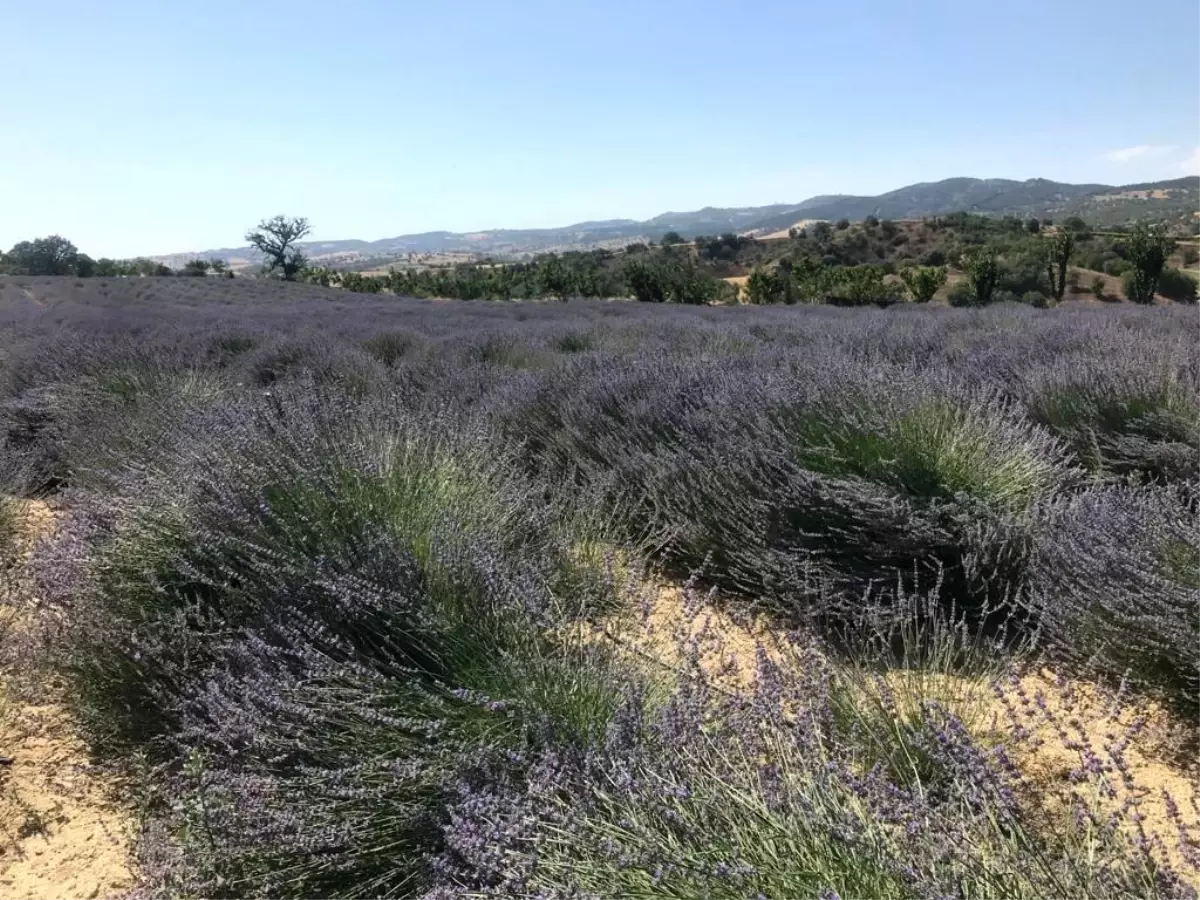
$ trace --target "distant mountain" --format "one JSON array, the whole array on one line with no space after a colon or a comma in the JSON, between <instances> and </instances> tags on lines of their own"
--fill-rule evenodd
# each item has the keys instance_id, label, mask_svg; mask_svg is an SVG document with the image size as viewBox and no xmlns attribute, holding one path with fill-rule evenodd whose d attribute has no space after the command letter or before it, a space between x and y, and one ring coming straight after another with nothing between
<instances>
[{"instance_id":1,"label":"distant mountain","mask_svg":"<svg viewBox=\"0 0 1200 900\"><path fill-rule=\"evenodd\" d=\"M1145 219L1189 225L1200 208L1200 177L1192 176L1173 180L1120 186L1058 183L1044 179L1024 180L956 178L907 186L878 196L822 195L797 203L745 208L707 208L690 212L668 212L642 222L626 219L584 222L558 228L484 231L467 233L439 231L407 235L375 241L347 240L306 242L302 245L313 261L357 268L424 256L475 256L520 257L539 252L621 246L634 241L657 241L670 230L687 237L728 232L762 234L783 230L802 220L860 220L869 215L897 220L965 211L988 215L1059 217L1078 215L1097 227ZM240 247L161 256L154 259L176 267L197 256L226 258L235 269L259 261L251 247Z\"/></svg>"}]
</instances>

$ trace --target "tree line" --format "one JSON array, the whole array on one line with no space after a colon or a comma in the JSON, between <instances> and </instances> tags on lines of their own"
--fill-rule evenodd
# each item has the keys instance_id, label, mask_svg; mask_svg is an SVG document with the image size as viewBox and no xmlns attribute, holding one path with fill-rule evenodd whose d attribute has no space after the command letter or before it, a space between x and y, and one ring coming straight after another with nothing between
<instances>
[{"instance_id":1,"label":"tree line","mask_svg":"<svg viewBox=\"0 0 1200 900\"><path fill-rule=\"evenodd\" d=\"M870 247L870 235L896 248L908 240L894 223L869 217L853 232L849 222L817 222L805 229L792 229L783 255L754 265L745 285L744 299L751 304L823 303L848 306L930 302L949 280L948 262L955 261L964 276L949 289L950 305L975 307L1013 299L1040 306L1061 300L1074 281L1073 262L1121 276L1125 295L1135 303L1151 303L1157 292L1176 300L1196 299L1195 279L1165 265L1176 244L1164 228L1138 223L1101 247L1084 221L1071 217L1050 232L1051 220L994 219L963 213L926 219L924 226L934 232L953 231L949 253L935 247L918 262L856 263ZM367 275L310 265L298 243L312 231L308 219L274 216L246 233L246 240L263 255L262 275L368 293L388 292L419 297L502 300L631 297L643 302L706 304L738 301L739 290L713 272L760 256L765 243L732 233L686 240L676 232L667 232L656 247L636 242L618 253L607 249L545 254L517 263L467 263L445 267L391 270L385 275ZM0 257L0 274L99 276L232 275L223 259L192 259L177 271L150 259L94 260L57 235L19 243ZM1102 298L1105 283L1097 276L1091 290Z\"/></svg>"},{"instance_id":2,"label":"tree line","mask_svg":"<svg viewBox=\"0 0 1200 900\"><path fill-rule=\"evenodd\" d=\"M221 259L196 259L188 261L181 269L176 270L160 262L146 258L120 259L103 258L95 259L79 251L72 242L58 235L50 236L17 243L7 252L0 251L0 274L32 276L119 277L151 276L158 277L181 275L231 274L225 261Z\"/></svg>"}]
</instances>

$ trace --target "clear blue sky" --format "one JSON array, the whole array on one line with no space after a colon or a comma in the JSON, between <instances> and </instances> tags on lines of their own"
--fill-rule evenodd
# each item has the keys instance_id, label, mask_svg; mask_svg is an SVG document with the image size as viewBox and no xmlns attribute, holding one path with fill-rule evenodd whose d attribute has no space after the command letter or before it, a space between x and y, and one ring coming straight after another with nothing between
<instances>
[{"instance_id":1,"label":"clear blue sky","mask_svg":"<svg viewBox=\"0 0 1200 900\"><path fill-rule=\"evenodd\" d=\"M316 238L378 238L416 231L551 226L587 219L651 216L667 210L798 201L816 193L878 193L910 183L961 175L1123 183L1200 172L1200 4L1195 0L1006 0L1002 3L760 0L750 3L661 0L655 2L315 0L186 3L173 0L0 1L0 69L6 89L0 120L0 245L58 232L92 255L128 256L238 245L247 227L276 212L310 217Z\"/></svg>"}]
</instances>

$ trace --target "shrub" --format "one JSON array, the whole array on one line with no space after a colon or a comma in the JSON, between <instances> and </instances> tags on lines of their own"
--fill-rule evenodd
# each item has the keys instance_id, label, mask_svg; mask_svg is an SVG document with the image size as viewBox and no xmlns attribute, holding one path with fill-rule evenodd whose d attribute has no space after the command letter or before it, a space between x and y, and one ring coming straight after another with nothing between
<instances>
[{"instance_id":1,"label":"shrub","mask_svg":"<svg viewBox=\"0 0 1200 900\"><path fill-rule=\"evenodd\" d=\"M1048 298L1040 292L1036 291L1031 291L1024 294L1021 298L1022 303L1038 308L1046 308L1049 304Z\"/></svg>"},{"instance_id":2,"label":"shrub","mask_svg":"<svg viewBox=\"0 0 1200 900\"><path fill-rule=\"evenodd\" d=\"M974 305L975 301L975 294L970 285L966 280L961 280L952 284L948 292L947 297L948 302L951 306L958 307L962 307Z\"/></svg>"},{"instance_id":3,"label":"shrub","mask_svg":"<svg viewBox=\"0 0 1200 900\"><path fill-rule=\"evenodd\" d=\"M943 267L906 267L900 270L900 277L910 295L910 299L914 302L922 303L929 302L940 288L944 285L947 279L947 270Z\"/></svg>"},{"instance_id":4,"label":"shrub","mask_svg":"<svg viewBox=\"0 0 1200 900\"><path fill-rule=\"evenodd\" d=\"M1099 477L1135 475L1154 480L1173 480L1193 474L1200 441L1195 425L1200 419L1196 388L1190 380L1162 367L1147 367L1142 360L1142 353L1137 346L1113 348L1105 358L1068 358L1030 370L1023 376L1027 408L1033 421L1043 424L1069 443L1078 461Z\"/></svg>"},{"instance_id":5,"label":"shrub","mask_svg":"<svg viewBox=\"0 0 1200 900\"><path fill-rule=\"evenodd\" d=\"M632 260L625 265L624 274L627 283L635 298L643 302L665 302L692 305L702 305L727 298L730 286L693 265L677 261L651 262Z\"/></svg>"},{"instance_id":6,"label":"shrub","mask_svg":"<svg viewBox=\"0 0 1200 900\"><path fill-rule=\"evenodd\" d=\"M1054 649L1088 672L1118 682L1125 678L1179 706L1193 719L1200 710L1200 524L1196 514L1195 499L1174 488L1150 487L1101 487L1058 502L1049 510L1036 547L1031 605Z\"/></svg>"},{"instance_id":7,"label":"shrub","mask_svg":"<svg viewBox=\"0 0 1200 900\"><path fill-rule=\"evenodd\" d=\"M926 700L906 715L899 707L891 677L906 675L885 663L864 679L847 678L810 645L783 646L775 658L759 644L748 689L731 691L696 662L698 650L680 647L677 684L661 704L632 692L599 749L590 754L543 753L511 761L487 761L460 783L446 829L446 848L437 861L439 896L599 896L693 898L864 896L1154 896L1186 891L1178 875L1158 866L1149 850L1121 837L1120 815L1106 828L1092 803L1078 801L1081 825L1039 830L1018 800L1014 770L1003 750L972 736L959 702ZM864 714L848 702L865 680L880 698L879 715ZM878 758L879 747L908 751L892 769ZM1083 775L1083 795L1103 780ZM886 647L899 633L881 634ZM843 731L844 709L854 711Z\"/></svg>"},{"instance_id":8,"label":"shrub","mask_svg":"<svg viewBox=\"0 0 1200 900\"><path fill-rule=\"evenodd\" d=\"M182 451L157 479L130 484L109 520L78 521L64 537L95 548L76 576L61 667L72 677L75 702L93 740L109 749L140 745L168 765L172 789L185 802L164 813L184 837L192 891L331 894L368 884L389 894L412 884L437 840L436 812L458 769L484 746L519 748L547 733L568 746L603 728L614 697L601 655L582 646L571 651L552 634L606 588L603 575L573 557L579 538L537 511L537 491L516 481L503 454L465 433L455 436L387 406L353 406L331 417L318 398L288 395L263 405L246 405L208 423L205 442ZM62 559L49 550L42 569L51 584L66 577Z\"/></svg>"},{"instance_id":9,"label":"shrub","mask_svg":"<svg viewBox=\"0 0 1200 900\"><path fill-rule=\"evenodd\" d=\"M291 612L326 618L337 611L339 577L363 578L374 564L401 573L416 565L435 606L405 613L406 603L395 606L386 615L413 615L410 625L387 638L393 658L419 658L422 631L435 625L429 614L457 615L454 604L469 602L470 593L439 595L436 549L439 543L450 549L457 543L441 533L447 528L486 544L516 548L548 525L519 511L524 501L500 456L471 437L456 442L431 434L386 405L353 406L331 418L304 395L292 399L267 401L265 408L235 406L202 427L208 448L185 446L157 482L131 485L139 497L98 540L94 605L115 621L147 622L197 606L198 616L218 616L233 628L249 626L275 616L280 602ZM375 627L378 611L368 604L343 620L345 640L357 639ZM389 536L399 557L374 559L372 544ZM120 691L152 694L149 676L118 687ZM90 689L107 690L98 680L84 679ZM408 578L397 575L397 589L404 590ZM403 647L414 628L416 645Z\"/></svg>"},{"instance_id":10,"label":"shrub","mask_svg":"<svg viewBox=\"0 0 1200 900\"><path fill-rule=\"evenodd\" d=\"M1099 276L1094 276L1090 285L1091 293L1099 300L1103 300L1105 295L1105 281L1103 277Z\"/></svg>"},{"instance_id":11,"label":"shrub","mask_svg":"<svg viewBox=\"0 0 1200 900\"><path fill-rule=\"evenodd\" d=\"M846 218L842 218L837 220L834 227L838 230L841 231L848 229L850 225L850 221Z\"/></svg>"},{"instance_id":12,"label":"shrub","mask_svg":"<svg viewBox=\"0 0 1200 900\"><path fill-rule=\"evenodd\" d=\"M693 449L642 459L640 476L652 514L648 530L661 533L667 559L684 570L699 569L732 592L753 597L785 616L811 611L812 592L829 584L853 594L870 585L891 585L917 577L923 584L944 576L945 596L978 606L1007 592L1020 567L1020 533L1029 503L1053 492L1063 475L1061 449L1044 434L1022 425L1014 410L959 393L909 373L890 371L884 380L835 357L774 382L765 394L748 393L748 386L711 409L721 428L705 427L703 440L680 435L671 441Z\"/></svg>"},{"instance_id":13,"label":"shrub","mask_svg":"<svg viewBox=\"0 0 1200 900\"><path fill-rule=\"evenodd\" d=\"M367 349L351 347L322 335L299 333L280 337L245 354L239 361L252 383L266 388L292 381L310 379L321 385L335 386L362 396L384 380L381 362L369 354ZM371 348L380 353L380 346Z\"/></svg>"},{"instance_id":14,"label":"shrub","mask_svg":"<svg viewBox=\"0 0 1200 900\"><path fill-rule=\"evenodd\" d=\"M1197 295L1197 282L1195 278L1175 268L1167 267L1162 270L1158 283L1157 290L1163 296L1172 300L1191 303L1195 302Z\"/></svg>"},{"instance_id":15,"label":"shrub","mask_svg":"<svg viewBox=\"0 0 1200 900\"><path fill-rule=\"evenodd\" d=\"M378 360L386 366L393 367L419 344L417 337L411 333L395 331L378 332L366 340L363 344L364 349L373 357Z\"/></svg>"},{"instance_id":16,"label":"shrub","mask_svg":"<svg viewBox=\"0 0 1200 900\"><path fill-rule=\"evenodd\" d=\"M772 272L761 269L755 269L749 277L746 283L746 296L749 303L757 305L780 303L784 302L786 298L786 292L783 279L790 275Z\"/></svg>"},{"instance_id":17,"label":"shrub","mask_svg":"<svg viewBox=\"0 0 1200 900\"><path fill-rule=\"evenodd\" d=\"M1138 223L1122 243L1122 254L1132 265L1123 282L1126 295L1131 301L1141 304L1149 304L1153 302L1166 261L1175 242L1165 234L1164 228Z\"/></svg>"},{"instance_id":18,"label":"shrub","mask_svg":"<svg viewBox=\"0 0 1200 900\"><path fill-rule=\"evenodd\" d=\"M974 305L983 306L991 302L993 293L998 283L1000 272L995 251L987 246L973 248L962 256L962 265L967 274L967 280L974 295L973 300Z\"/></svg>"}]
</instances>

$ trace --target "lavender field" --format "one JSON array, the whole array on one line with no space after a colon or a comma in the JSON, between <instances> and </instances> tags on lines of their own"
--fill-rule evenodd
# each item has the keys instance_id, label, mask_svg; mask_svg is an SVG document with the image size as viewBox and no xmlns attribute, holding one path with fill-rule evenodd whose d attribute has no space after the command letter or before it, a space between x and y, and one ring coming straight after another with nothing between
<instances>
[{"instance_id":1,"label":"lavender field","mask_svg":"<svg viewBox=\"0 0 1200 900\"><path fill-rule=\"evenodd\" d=\"M1195 897L1200 886L1200 508L1200 325L1194 308L1092 304L980 308L689 307L616 301L527 302L423 301L247 278L0 278L0 565L29 627L5 636L4 658L27 675L26 691L58 692L98 764L120 772L135 799L137 897L925 898ZM27 555L15 552L15 509L28 498L49 504L57 524Z\"/></svg>"}]
</instances>

